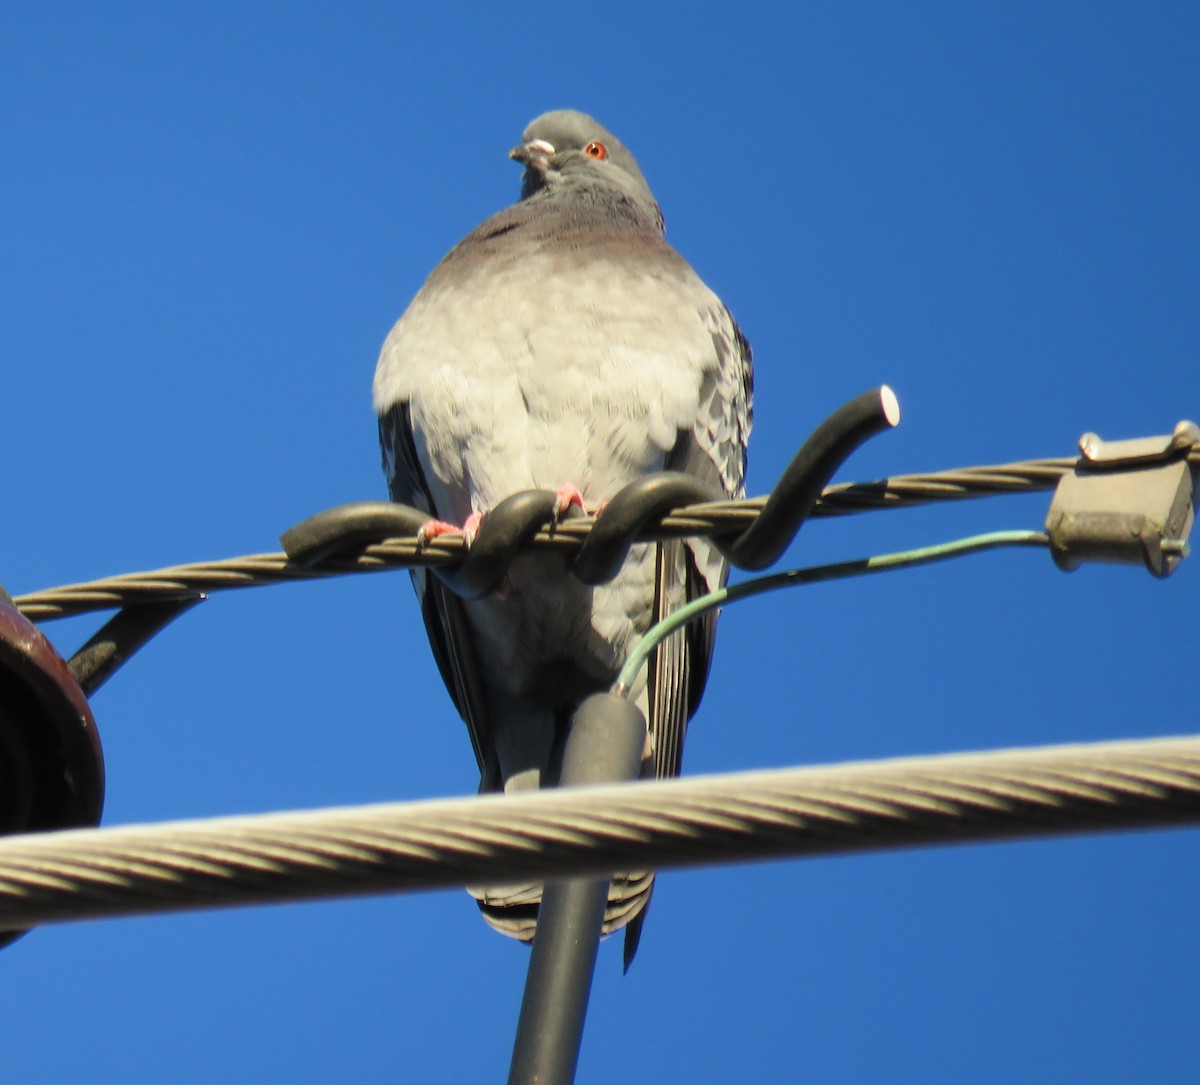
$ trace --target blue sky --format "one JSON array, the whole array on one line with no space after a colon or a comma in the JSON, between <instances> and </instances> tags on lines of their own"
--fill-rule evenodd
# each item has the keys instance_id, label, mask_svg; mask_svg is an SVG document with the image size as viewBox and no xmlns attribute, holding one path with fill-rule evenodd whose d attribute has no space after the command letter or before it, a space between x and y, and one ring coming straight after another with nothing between
<instances>
[{"instance_id":1,"label":"blue sky","mask_svg":"<svg viewBox=\"0 0 1200 1085\"><path fill-rule=\"evenodd\" d=\"M633 149L666 212L669 238L733 309L755 349L757 394L749 489L766 491L806 433L843 400L885 380L899 393L905 420L852 459L847 479L1070 453L1084 430L1115 438L1163 432L1200 412L1199 14L1194 4L961 4L633 5L615 1L588 12L557 4L404 8L388 4L30 5L6 11L0 26L0 313L7 507L0 580L13 593L124 571L271 550L290 524L333 503L384 496L368 389L380 343L433 264L470 227L517 196L518 171L504 155L531 116L565 105L592 111ZM1172 831L711 869L663 876L633 972L622 978L616 941L601 950L578 1080L1006 1082L1181 1080L1200 1062L1197 832ZM503 1080L528 953L487 929L466 894L457 892L82 924L39 930L0 954L0 1076L15 1081ZM1040 552L1016 552L757 599L726 612L709 694L688 738L688 773L1195 731L1197 568L1160 583L1135 569L1091 567L1066 577ZM166 632L94 698L108 766L107 824L471 793L477 781L469 743L435 672L404 573L217 595ZM802 565L929 543L985 529L1041 526L1048 498L1032 496L810 524L785 560ZM46 626L67 655L99 624L94 617Z\"/></svg>"}]
</instances>

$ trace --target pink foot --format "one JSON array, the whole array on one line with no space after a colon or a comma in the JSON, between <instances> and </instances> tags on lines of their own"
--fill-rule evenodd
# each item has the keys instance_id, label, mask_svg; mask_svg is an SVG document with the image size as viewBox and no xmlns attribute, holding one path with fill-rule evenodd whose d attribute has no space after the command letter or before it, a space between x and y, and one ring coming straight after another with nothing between
<instances>
[{"instance_id":1,"label":"pink foot","mask_svg":"<svg viewBox=\"0 0 1200 1085\"><path fill-rule=\"evenodd\" d=\"M417 533L417 544L419 549L426 546L434 539L447 534L462 534L465 542L469 548L477 533L483 515L479 513L472 513L461 526L442 520L432 519L423 524Z\"/></svg>"},{"instance_id":2,"label":"pink foot","mask_svg":"<svg viewBox=\"0 0 1200 1085\"><path fill-rule=\"evenodd\" d=\"M462 533L466 544L468 548L472 545L477 535L483 518L483 514L479 512L474 512L468 516L462 527Z\"/></svg>"},{"instance_id":3,"label":"pink foot","mask_svg":"<svg viewBox=\"0 0 1200 1085\"><path fill-rule=\"evenodd\" d=\"M572 484L567 484L557 489L551 518L554 523L560 522L569 508L573 505L584 511L584 504L581 492Z\"/></svg>"}]
</instances>

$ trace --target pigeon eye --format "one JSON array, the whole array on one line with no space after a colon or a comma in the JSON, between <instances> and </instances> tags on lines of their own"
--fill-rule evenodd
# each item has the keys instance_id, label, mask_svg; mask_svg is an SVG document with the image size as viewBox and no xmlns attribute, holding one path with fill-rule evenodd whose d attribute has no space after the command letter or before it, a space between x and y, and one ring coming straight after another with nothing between
<instances>
[{"instance_id":1,"label":"pigeon eye","mask_svg":"<svg viewBox=\"0 0 1200 1085\"><path fill-rule=\"evenodd\" d=\"M584 154L596 160L605 160L608 156L608 151L604 144L596 141L592 141L584 147Z\"/></svg>"}]
</instances>

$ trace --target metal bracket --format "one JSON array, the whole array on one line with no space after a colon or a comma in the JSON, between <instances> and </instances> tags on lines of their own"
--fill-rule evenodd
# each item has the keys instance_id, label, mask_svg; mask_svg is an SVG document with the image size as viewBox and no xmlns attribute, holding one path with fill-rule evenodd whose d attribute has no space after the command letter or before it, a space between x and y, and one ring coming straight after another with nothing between
<instances>
[{"instance_id":1,"label":"metal bracket","mask_svg":"<svg viewBox=\"0 0 1200 1085\"><path fill-rule=\"evenodd\" d=\"M1081 456L1072 474L1064 475L1056 489L1046 523L1054 561L1067 572L1090 560L1143 565L1158 578L1169 576L1188 553L1187 539L1194 521L1195 470L1189 462L1189 455L1200 449L1200 427L1189 421L1181 421L1170 435L1106 443L1090 432L1080 439Z\"/></svg>"}]
</instances>

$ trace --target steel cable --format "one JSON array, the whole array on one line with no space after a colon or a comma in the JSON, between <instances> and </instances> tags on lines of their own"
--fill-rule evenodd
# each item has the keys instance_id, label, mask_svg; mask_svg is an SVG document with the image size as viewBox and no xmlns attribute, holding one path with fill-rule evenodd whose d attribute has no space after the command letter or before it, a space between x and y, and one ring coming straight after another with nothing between
<instances>
[{"instance_id":1,"label":"steel cable","mask_svg":"<svg viewBox=\"0 0 1200 1085\"><path fill-rule=\"evenodd\" d=\"M0 927L19 928L55 921L519 881L630 869L658 868L1091 831L1200 823L1200 735L1147 740L1023 749L731 774L504 796L490 796L28 835L0 839Z\"/></svg>"}]
</instances>

